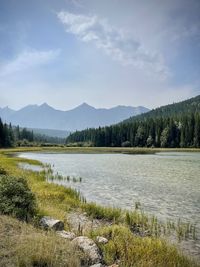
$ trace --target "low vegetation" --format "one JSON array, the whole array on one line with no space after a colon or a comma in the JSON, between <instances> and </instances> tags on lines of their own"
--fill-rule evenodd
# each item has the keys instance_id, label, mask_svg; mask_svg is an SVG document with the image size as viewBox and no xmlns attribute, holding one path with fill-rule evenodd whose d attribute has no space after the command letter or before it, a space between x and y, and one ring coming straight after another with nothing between
<instances>
[{"instance_id":1,"label":"low vegetation","mask_svg":"<svg viewBox=\"0 0 200 267\"><path fill-rule=\"evenodd\" d=\"M30 221L36 213L36 205L35 196L31 191L29 188L26 180L22 178L18 178L10 176L4 175L2 175L0 181L0 213L3 214L11 215L21 220Z\"/></svg>"},{"instance_id":2,"label":"low vegetation","mask_svg":"<svg viewBox=\"0 0 200 267\"><path fill-rule=\"evenodd\" d=\"M36 266L41 267L45 266L58 267L79 267L81 264L81 262L87 263L87 259L68 242L59 237L53 232L45 232L32 226L32 225L21 222L14 218L6 216L0 215L0 266L5 267L27 267Z\"/></svg>"},{"instance_id":3,"label":"low vegetation","mask_svg":"<svg viewBox=\"0 0 200 267\"><path fill-rule=\"evenodd\" d=\"M163 229L156 219L150 218L138 210L139 204L136 204L136 210L128 212L118 209L106 207L102 207L93 203L88 203L76 190L47 182L46 178L47 172L45 171L37 172L20 169L17 165L22 162L41 165L41 162L13 157L9 157L5 155L5 149L0 155L0 176L1 183L9 185L18 182L24 186L26 193L30 189L37 204L36 216L32 215L34 224L41 215L48 215L66 221L66 217L67 213L73 211L86 212L89 217L107 221L109 225L94 231L91 230L88 235L95 239L98 234L108 238L109 242L104 245L100 244L99 246L102 252L104 261L107 265L118 261L120 267L142 267L165 266L196 267L199 265L182 255L174 246L168 244L162 238L168 229L178 229L174 224ZM43 231L23 222L19 222L15 219L4 215L0 215L0 238L1 242L0 259L0 266L88 266L87 261L82 254L72 247L70 243L57 237L54 233ZM188 230L188 238L192 233L192 226L184 228ZM9 212L12 216L16 216L15 212ZM3 210L0 205L0 212L4 214ZM179 230L183 228L179 222ZM8 150L10 153L15 151Z\"/></svg>"}]
</instances>

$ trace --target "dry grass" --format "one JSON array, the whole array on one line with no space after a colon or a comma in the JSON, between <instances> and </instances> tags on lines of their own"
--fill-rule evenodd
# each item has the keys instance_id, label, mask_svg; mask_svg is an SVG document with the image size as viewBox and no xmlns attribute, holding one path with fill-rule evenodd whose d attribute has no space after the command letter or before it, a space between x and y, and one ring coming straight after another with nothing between
<instances>
[{"instance_id":1,"label":"dry grass","mask_svg":"<svg viewBox=\"0 0 200 267\"><path fill-rule=\"evenodd\" d=\"M11 153L11 154L19 152L39 152L66 153L117 153L138 154L153 154L159 152L200 152L200 148L156 148L136 147L129 148L121 147L72 147L62 146L60 147L21 147L5 149L0 149L1 153L7 153L5 154Z\"/></svg>"},{"instance_id":2,"label":"dry grass","mask_svg":"<svg viewBox=\"0 0 200 267\"><path fill-rule=\"evenodd\" d=\"M74 247L67 241L59 237L53 232L45 232L25 223L20 222L16 219L6 216L0 216L0 267L9 267L16 266L14 267L37 266L42 266L57 267L61 266L72 267L72 266L76 267L81 266L81 260L84 261L84 257L80 252L76 251Z\"/></svg>"}]
</instances>

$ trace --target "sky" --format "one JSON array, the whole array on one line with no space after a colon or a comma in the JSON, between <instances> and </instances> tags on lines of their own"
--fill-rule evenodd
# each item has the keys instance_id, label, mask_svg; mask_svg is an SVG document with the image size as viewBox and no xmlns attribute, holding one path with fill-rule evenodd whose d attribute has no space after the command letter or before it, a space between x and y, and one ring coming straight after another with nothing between
<instances>
[{"instance_id":1,"label":"sky","mask_svg":"<svg viewBox=\"0 0 200 267\"><path fill-rule=\"evenodd\" d=\"M153 108L163 105L180 101L200 94L200 0L142 0L41 0L0 0L0 107L8 106L14 109L18 109L29 104L41 104L45 102L58 109L68 110L84 102L96 107L108 108L119 105L142 106Z\"/></svg>"}]
</instances>

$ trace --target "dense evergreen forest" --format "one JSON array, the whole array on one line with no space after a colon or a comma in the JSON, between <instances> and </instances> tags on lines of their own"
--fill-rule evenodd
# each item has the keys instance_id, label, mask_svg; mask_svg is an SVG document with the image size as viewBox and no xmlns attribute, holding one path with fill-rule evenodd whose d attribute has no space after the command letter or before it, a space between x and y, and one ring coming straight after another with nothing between
<instances>
[{"instance_id":1,"label":"dense evergreen forest","mask_svg":"<svg viewBox=\"0 0 200 267\"><path fill-rule=\"evenodd\" d=\"M23 146L38 145L38 144L42 145L55 144L59 144L64 142L64 139L60 138L45 136L47 135L34 134L33 131L28 130L25 128L21 128L18 126L12 126L11 124L7 124L2 122L1 117L0 120L0 148L3 147Z\"/></svg>"},{"instance_id":2,"label":"dense evergreen forest","mask_svg":"<svg viewBox=\"0 0 200 267\"><path fill-rule=\"evenodd\" d=\"M67 144L74 143L88 143L94 146L110 146L117 147L121 146L128 147L173 147L171 148L180 147L200 147L200 96L175 104L164 106L144 114L133 117L119 124L106 127L100 127L96 129L87 129L83 131L78 131L70 135L66 140Z\"/></svg>"}]
</instances>

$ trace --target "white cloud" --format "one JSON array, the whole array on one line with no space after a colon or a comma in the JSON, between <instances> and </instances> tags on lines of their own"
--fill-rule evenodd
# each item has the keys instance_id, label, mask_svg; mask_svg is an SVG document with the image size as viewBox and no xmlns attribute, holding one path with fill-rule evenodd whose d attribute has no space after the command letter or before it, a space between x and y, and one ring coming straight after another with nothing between
<instances>
[{"instance_id":1,"label":"white cloud","mask_svg":"<svg viewBox=\"0 0 200 267\"><path fill-rule=\"evenodd\" d=\"M124 66L131 65L137 68L145 71L146 73L155 75L161 78L165 78L169 75L169 71L165 65L162 57L159 53L153 52L148 51L139 41L132 38L127 35L122 29L118 29L110 26L106 20L102 19L97 16L88 16L80 14L74 14L67 12L62 11L57 14L59 19L65 26L66 32L74 34L78 39L84 42L91 42L95 44L97 48L102 50L113 59L119 62Z\"/></svg>"},{"instance_id":2,"label":"white cloud","mask_svg":"<svg viewBox=\"0 0 200 267\"><path fill-rule=\"evenodd\" d=\"M0 76L3 76L13 74L17 72L23 71L37 66L47 64L58 56L60 52L59 50L54 50L42 51L33 50L29 51L25 51L19 54L16 58L9 62L4 64L5 65L0 66Z\"/></svg>"}]
</instances>

